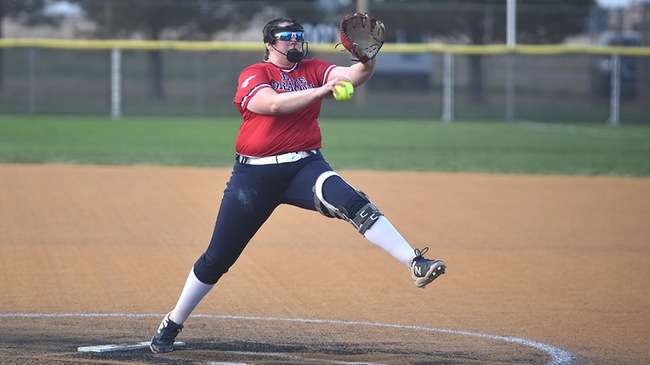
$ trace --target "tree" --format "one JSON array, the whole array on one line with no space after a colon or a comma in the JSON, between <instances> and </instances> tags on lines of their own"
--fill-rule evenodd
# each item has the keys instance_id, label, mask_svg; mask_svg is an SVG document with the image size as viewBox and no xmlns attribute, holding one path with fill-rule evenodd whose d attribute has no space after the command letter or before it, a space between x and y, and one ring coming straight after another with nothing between
<instances>
[{"instance_id":1,"label":"tree","mask_svg":"<svg viewBox=\"0 0 650 365\"><path fill-rule=\"evenodd\" d=\"M201 40L210 39L213 34L225 28L246 26L254 14L261 11L266 7L273 6L279 10L294 11L300 15L307 14L312 19L319 19L320 14L313 0L289 0L273 3L267 1L237 0L66 0L80 6L89 20L96 25L96 37L101 39L132 38L136 35L149 40L172 39L182 39ZM148 51L148 92L152 98L165 99L162 51ZM0 0L0 8L4 3L11 4L11 14L35 21L40 12L36 11L57 0Z\"/></svg>"},{"instance_id":2,"label":"tree","mask_svg":"<svg viewBox=\"0 0 650 365\"><path fill-rule=\"evenodd\" d=\"M237 11L241 5L236 1L198 0L162 0L140 1L118 0L72 0L80 5L87 15L97 26L97 36L104 39L115 38L130 38L137 33L150 40L160 40L165 31L174 30L178 32L169 38L205 39L218 30L229 26L247 15ZM155 50L148 52L149 86L149 94L153 97L164 100L165 94L163 71L163 60L161 51Z\"/></svg>"},{"instance_id":3,"label":"tree","mask_svg":"<svg viewBox=\"0 0 650 365\"><path fill-rule=\"evenodd\" d=\"M28 24L30 25L47 23L50 24L56 23L59 19L47 15L44 11L45 7L47 4L47 0L0 0L0 38L4 38L4 31L3 26L5 18L13 18L24 24ZM4 85L4 50L0 47L0 91Z\"/></svg>"},{"instance_id":4,"label":"tree","mask_svg":"<svg viewBox=\"0 0 650 365\"><path fill-rule=\"evenodd\" d=\"M399 31L407 35L407 40L418 42L430 37L443 37L450 41L479 45L491 43L504 43L506 36L506 0L442 0L438 1L428 0L377 0L369 11L384 20L387 25L389 39L395 40ZM517 0L517 43L536 44L561 42L568 36L584 31L587 18L595 0ZM469 57L470 67L470 94L473 101L480 102L483 94L483 73L481 63L482 57L478 55Z\"/></svg>"}]
</instances>

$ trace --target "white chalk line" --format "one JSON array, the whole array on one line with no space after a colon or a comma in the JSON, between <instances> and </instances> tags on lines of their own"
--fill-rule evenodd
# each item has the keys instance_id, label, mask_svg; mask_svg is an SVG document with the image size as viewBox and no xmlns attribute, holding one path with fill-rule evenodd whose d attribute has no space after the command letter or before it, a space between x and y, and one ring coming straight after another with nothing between
<instances>
[{"instance_id":1,"label":"white chalk line","mask_svg":"<svg viewBox=\"0 0 650 365\"><path fill-rule=\"evenodd\" d=\"M510 336L502 336L461 330L457 330L410 325L393 324L377 322L296 318L257 316L219 315L211 314L195 314L190 317L196 318L259 321L278 321L317 324L325 324L389 328L455 335L479 338L515 344L525 346L548 354L552 360L545 365L570 365L574 363L575 357L572 353L554 346L532 340ZM0 313L0 318L68 318L72 317L79 318L148 318L152 317L159 318L165 314L153 313Z\"/></svg>"}]
</instances>

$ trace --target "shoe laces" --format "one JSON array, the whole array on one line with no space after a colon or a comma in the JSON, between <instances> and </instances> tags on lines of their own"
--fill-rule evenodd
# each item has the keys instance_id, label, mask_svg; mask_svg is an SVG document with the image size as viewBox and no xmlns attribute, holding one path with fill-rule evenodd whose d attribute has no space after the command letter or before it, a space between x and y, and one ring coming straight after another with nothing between
<instances>
[{"instance_id":1,"label":"shoe laces","mask_svg":"<svg viewBox=\"0 0 650 365\"><path fill-rule=\"evenodd\" d=\"M416 256L415 258L423 258L423 255L427 252L429 251L429 247L425 247L421 249L414 249L414 252Z\"/></svg>"},{"instance_id":2,"label":"shoe laces","mask_svg":"<svg viewBox=\"0 0 650 365\"><path fill-rule=\"evenodd\" d=\"M159 328L157 332L159 333L161 339L165 339L174 338L181 332L183 328L183 324L177 324L171 320L170 316L168 314L164 319Z\"/></svg>"}]
</instances>

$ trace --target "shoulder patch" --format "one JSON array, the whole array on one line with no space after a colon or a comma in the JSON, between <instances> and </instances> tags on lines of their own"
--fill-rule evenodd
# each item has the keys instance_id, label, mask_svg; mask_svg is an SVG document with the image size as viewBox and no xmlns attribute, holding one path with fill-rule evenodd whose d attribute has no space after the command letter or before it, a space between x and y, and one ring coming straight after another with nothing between
<instances>
[{"instance_id":1,"label":"shoulder patch","mask_svg":"<svg viewBox=\"0 0 650 365\"><path fill-rule=\"evenodd\" d=\"M252 75L247 78L242 82L241 87L242 89L248 86L249 82L254 78L256 77L256 75Z\"/></svg>"}]
</instances>

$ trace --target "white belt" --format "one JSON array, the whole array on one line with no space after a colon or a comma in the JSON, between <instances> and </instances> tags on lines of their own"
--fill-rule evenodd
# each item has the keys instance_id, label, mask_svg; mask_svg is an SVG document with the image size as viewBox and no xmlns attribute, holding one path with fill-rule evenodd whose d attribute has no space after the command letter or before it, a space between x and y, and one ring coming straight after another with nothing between
<instances>
[{"instance_id":1,"label":"white belt","mask_svg":"<svg viewBox=\"0 0 650 365\"><path fill-rule=\"evenodd\" d=\"M287 153L278 155L261 157L252 157L241 155L237 155L236 160L243 164L254 165L263 165L278 164L285 163L294 162L309 156L317 153L317 150L310 150L306 151L291 152Z\"/></svg>"}]
</instances>

